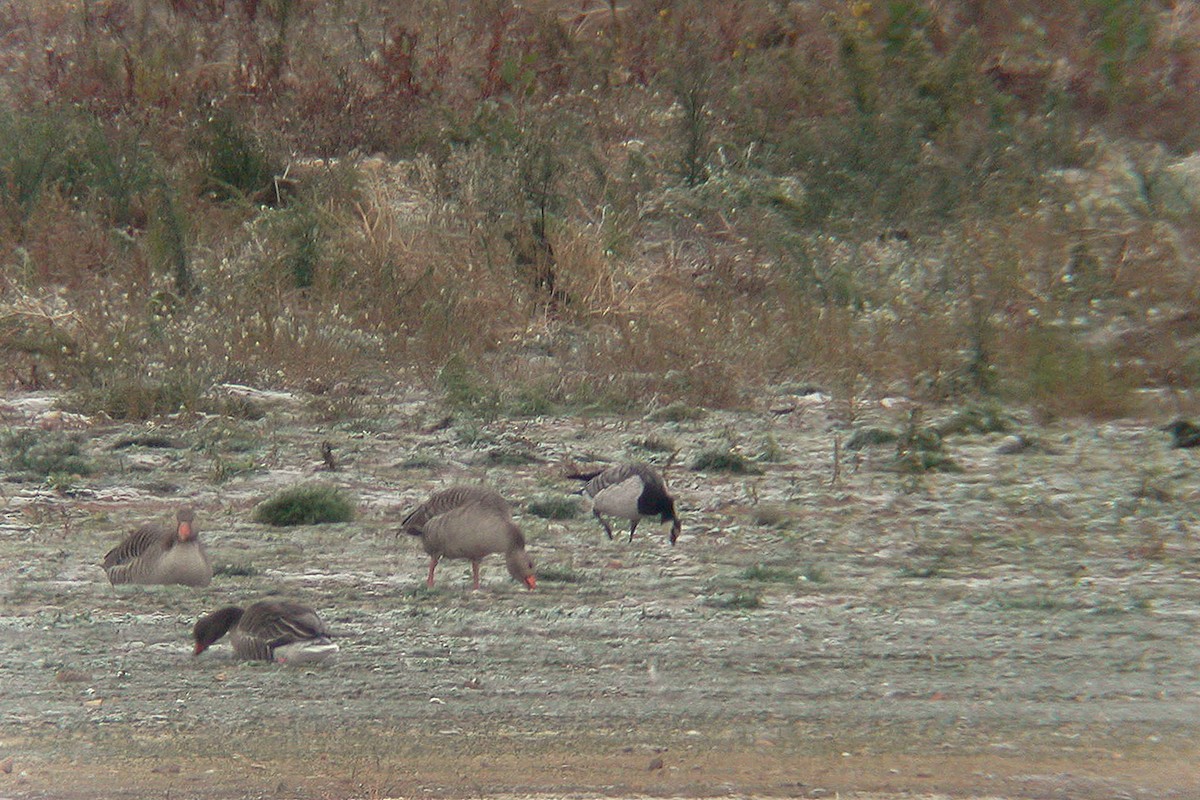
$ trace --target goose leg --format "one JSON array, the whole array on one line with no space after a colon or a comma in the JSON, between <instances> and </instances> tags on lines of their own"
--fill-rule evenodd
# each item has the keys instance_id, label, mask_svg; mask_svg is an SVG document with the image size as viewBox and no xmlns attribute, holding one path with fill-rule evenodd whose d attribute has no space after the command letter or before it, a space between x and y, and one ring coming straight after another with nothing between
<instances>
[{"instance_id":1,"label":"goose leg","mask_svg":"<svg viewBox=\"0 0 1200 800\"><path fill-rule=\"evenodd\" d=\"M434 573L439 560L437 557L431 556L427 580L427 587L432 588L434 585Z\"/></svg>"},{"instance_id":2,"label":"goose leg","mask_svg":"<svg viewBox=\"0 0 1200 800\"><path fill-rule=\"evenodd\" d=\"M612 540L613 536L612 530L609 524L603 518L598 511L593 510L593 514L603 527L609 539Z\"/></svg>"},{"instance_id":3,"label":"goose leg","mask_svg":"<svg viewBox=\"0 0 1200 800\"><path fill-rule=\"evenodd\" d=\"M629 534L629 542L632 542L633 536L636 529L640 520L635 518L632 522Z\"/></svg>"},{"instance_id":4,"label":"goose leg","mask_svg":"<svg viewBox=\"0 0 1200 800\"><path fill-rule=\"evenodd\" d=\"M479 560L472 560L473 589L477 591L480 589L480 567L481 565Z\"/></svg>"}]
</instances>

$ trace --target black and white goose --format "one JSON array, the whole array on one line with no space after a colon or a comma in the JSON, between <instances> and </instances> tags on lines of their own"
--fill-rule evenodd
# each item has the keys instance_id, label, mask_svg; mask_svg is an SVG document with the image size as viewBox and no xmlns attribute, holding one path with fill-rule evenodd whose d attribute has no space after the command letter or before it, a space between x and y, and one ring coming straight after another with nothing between
<instances>
[{"instance_id":1,"label":"black and white goose","mask_svg":"<svg viewBox=\"0 0 1200 800\"><path fill-rule=\"evenodd\" d=\"M661 522L673 521L669 540L674 546L682 526L676 514L674 498L668 491L661 475L650 465L640 462L616 464L607 468L567 474L569 478L586 481L581 493L591 497L593 515L600 521L609 539L613 538L612 528L601 514L630 520L630 542L641 519L658 516Z\"/></svg>"},{"instance_id":2,"label":"black and white goose","mask_svg":"<svg viewBox=\"0 0 1200 800\"><path fill-rule=\"evenodd\" d=\"M281 600L259 601L244 609L236 606L227 606L200 618L193 628L194 654L198 656L229 631L236 658L248 660L262 660L294 664L321 662L338 652L338 646L332 641L327 627L314 610L298 603Z\"/></svg>"}]
</instances>

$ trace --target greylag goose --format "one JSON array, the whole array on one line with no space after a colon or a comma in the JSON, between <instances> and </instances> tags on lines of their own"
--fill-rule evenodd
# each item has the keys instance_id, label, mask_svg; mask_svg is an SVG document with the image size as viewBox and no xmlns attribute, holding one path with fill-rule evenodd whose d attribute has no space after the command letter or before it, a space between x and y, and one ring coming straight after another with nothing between
<instances>
[{"instance_id":1,"label":"greylag goose","mask_svg":"<svg viewBox=\"0 0 1200 800\"><path fill-rule=\"evenodd\" d=\"M480 589L480 561L490 553L504 553L508 570L512 577L532 590L536 587L533 562L525 549L525 539L511 517L511 507L498 492L482 486L454 486L434 494L405 517L401 528L408 534L419 537L430 560L427 585L433 587L436 568L441 558L471 560L474 590Z\"/></svg>"},{"instance_id":2,"label":"greylag goose","mask_svg":"<svg viewBox=\"0 0 1200 800\"><path fill-rule=\"evenodd\" d=\"M609 539L613 538L612 528L601 515L604 514L630 520L629 542L642 519L658 516L661 522L673 521L669 540L674 546L681 530L681 524L676 514L673 496L669 494L661 475L650 465L639 462L617 464L603 469L571 473L567 477L586 482L581 492L591 498L593 514L602 525Z\"/></svg>"},{"instance_id":3,"label":"greylag goose","mask_svg":"<svg viewBox=\"0 0 1200 800\"><path fill-rule=\"evenodd\" d=\"M244 609L236 606L227 606L200 618L193 628L194 655L198 656L229 631L235 657L247 660L262 660L293 664L320 662L339 651L322 620L311 608L297 603L279 600L257 602Z\"/></svg>"},{"instance_id":4,"label":"greylag goose","mask_svg":"<svg viewBox=\"0 0 1200 800\"><path fill-rule=\"evenodd\" d=\"M121 543L106 554L102 565L112 585L125 584L180 584L197 587L208 586L214 574L204 546L199 540L192 508L184 507L177 511L177 523L174 527L152 524L143 525L128 535Z\"/></svg>"}]
</instances>

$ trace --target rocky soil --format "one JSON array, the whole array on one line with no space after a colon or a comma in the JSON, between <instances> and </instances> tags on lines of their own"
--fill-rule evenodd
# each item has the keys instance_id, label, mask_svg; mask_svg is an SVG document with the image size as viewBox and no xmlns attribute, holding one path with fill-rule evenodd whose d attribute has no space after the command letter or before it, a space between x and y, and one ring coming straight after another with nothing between
<instances>
[{"instance_id":1,"label":"rocky soil","mask_svg":"<svg viewBox=\"0 0 1200 800\"><path fill-rule=\"evenodd\" d=\"M824 797L1191 798L1200 796L1200 557L1196 457L1148 422L1034 424L1015 416L1010 432L948 434L944 450L962 471L907 473L894 469L895 444L846 450L852 426L902 427L911 409L899 401L856 408L854 424L824 394L778 395L756 412L467 420L416 392L305 396L230 388L241 416L191 415L153 424L116 423L57 412L53 395L12 394L0 401L0 433L77 439L92 476L28 475L8 464L0 500L0 798L193 797L204 798L768 796ZM513 500L540 572L538 591L527 592L508 577L498 556L484 562L484 590L472 593L468 564L444 561L435 590L424 588L426 558L414 541L397 533L398 516L430 492L457 481L487 481ZM336 664L305 669L233 662L227 641L194 659L188 633L198 615L221 604L250 602L273 591L312 604L329 621L343 648ZM533 513L570 497L567 465L633 457L661 463L679 500L684 536L671 548L665 528L644 522L634 539L607 540L590 513L553 521ZM98 563L125 532L144 521L167 521L190 502L219 573L208 589L110 587ZM351 523L278 529L251 522L253 506L281 487L308 480L332 483L354 493L359 516ZM689 468L712 450L742 454L761 475ZM332 445L334 471L321 458L324 442Z\"/></svg>"}]
</instances>

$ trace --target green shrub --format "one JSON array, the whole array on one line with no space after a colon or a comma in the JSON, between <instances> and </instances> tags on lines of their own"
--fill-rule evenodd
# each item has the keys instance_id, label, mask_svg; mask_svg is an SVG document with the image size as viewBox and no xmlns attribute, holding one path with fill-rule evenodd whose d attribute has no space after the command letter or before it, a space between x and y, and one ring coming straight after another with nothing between
<instances>
[{"instance_id":1,"label":"green shrub","mask_svg":"<svg viewBox=\"0 0 1200 800\"><path fill-rule=\"evenodd\" d=\"M302 485L286 489L259 504L253 514L254 521L278 527L326 523L347 522L353 518L353 502L342 489L328 485Z\"/></svg>"},{"instance_id":2,"label":"green shrub","mask_svg":"<svg viewBox=\"0 0 1200 800\"><path fill-rule=\"evenodd\" d=\"M981 434L1006 432L1011 428L1012 418L993 403L971 404L955 411L948 417L936 423L934 429L943 437L955 434L977 433Z\"/></svg>"},{"instance_id":3,"label":"green shrub","mask_svg":"<svg viewBox=\"0 0 1200 800\"><path fill-rule=\"evenodd\" d=\"M4 452L7 468L15 472L20 472L39 477L46 477L53 474L86 476L93 473L94 467L82 452L81 440L78 436L65 434L61 432L24 429L6 435L0 442Z\"/></svg>"},{"instance_id":4,"label":"green shrub","mask_svg":"<svg viewBox=\"0 0 1200 800\"><path fill-rule=\"evenodd\" d=\"M645 437L636 439L629 443L629 447L653 453L671 453L677 451L680 447L672 440L664 439L654 435L650 435Z\"/></svg>"},{"instance_id":5,"label":"green shrub","mask_svg":"<svg viewBox=\"0 0 1200 800\"><path fill-rule=\"evenodd\" d=\"M523 448L495 447L490 449L480 457L480 463L491 466L522 466L534 463L539 463L543 460L535 453Z\"/></svg>"},{"instance_id":6,"label":"green shrub","mask_svg":"<svg viewBox=\"0 0 1200 800\"><path fill-rule=\"evenodd\" d=\"M737 576L744 580L771 583L793 583L798 579L796 574L793 570L757 564L744 570Z\"/></svg>"},{"instance_id":7,"label":"green shrub","mask_svg":"<svg viewBox=\"0 0 1200 800\"><path fill-rule=\"evenodd\" d=\"M660 422L677 422L693 421L703 419L706 414L704 409L695 407L683 402L675 402L653 412L648 417L651 421Z\"/></svg>"},{"instance_id":8,"label":"green shrub","mask_svg":"<svg viewBox=\"0 0 1200 800\"><path fill-rule=\"evenodd\" d=\"M785 505L773 503L762 503L753 507L752 518L756 524L765 527L782 528L795 517Z\"/></svg>"},{"instance_id":9,"label":"green shrub","mask_svg":"<svg viewBox=\"0 0 1200 800\"><path fill-rule=\"evenodd\" d=\"M242 563L234 563L230 562L215 565L213 570L214 576L241 577L253 577L261 574L262 570L257 567L253 564L248 562Z\"/></svg>"},{"instance_id":10,"label":"green shrub","mask_svg":"<svg viewBox=\"0 0 1200 800\"><path fill-rule=\"evenodd\" d=\"M579 514L579 505L576 498L554 495L547 495L532 500L526 505L526 509L530 514L545 519L558 520L573 519Z\"/></svg>"},{"instance_id":11,"label":"green shrub","mask_svg":"<svg viewBox=\"0 0 1200 800\"><path fill-rule=\"evenodd\" d=\"M757 475L762 474L762 470L740 454L727 449L708 449L698 454L691 467L693 471L727 472L735 474Z\"/></svg>"},{"instance_id":12,"label":"green shrub","mask_svg":"<svg viewBox=\"0 0 1200 800\"><path fill-rule=\"evenodd\" d=\"M130 377L119 374L102 376L96 385L81 388L71 396L71 405L89 413L101 412L116 420L137 421L152 419L185 410L198 410L201 403L202 386L197 378L181 373L175 376L149 377L140 376Z\"/></svg>"},{"instance_id":13,"label":"green shrub","mask_svg":"<svg viewBox=\"0 0 1200 800\"><path fill-rule=\"evenodd\" d=\"M1042 330L1030 336L1026 382L1022 394L1050 415L1085 416L1099 418L1118 417L1128 412L1132 405L1132 387L1127 379L1120 374L1106 355L1087 349L1074 339L1062 333Z\"/></svg>"},{"instance_id":14,"label":"green shrub","mask_svg":"<svg viewBox=\"0 0 1200 800\"><path fill-rule=\"evenodd\" d=\"M499 411L500 401L500 393L492 384L470 365L462 354L458 353L450 357L439 372L438 381L445 393L446 401L453 409L486 419L494 418Z\"/></svg>"},{"instance_id":15,"label":"green shrub","mask_svg":"<svg viewBox=\"0 0 1200 800\"><path fill-rule=\"evenodd\" d=\"M576 584L586 582L587 578L584 574L569 567L561 566L547 566L538 568L537 573L537 580L540 582L569 583Z\"/></svg>"},{"instance_id":16,"label":"green shrub","mask_svg":"<svg viewBox=\"0 0 1200 800\"><path fill-rule=\"evenodd\" d=\"M876 427L866 427L855 431L845 446L847 450L858 450L868 446L894 443L898 438L899 434L894 431Z\"/></svg>"},{"instance_id":17,"label":"green shrub","mask_svg":"<svg viewBox=\"0 0 1200 800\"><path fill-rule=\"evenodd\" d=\"M762 599L760 594L751 592L737 592L737 593L708 596L704 601L705 605L715 608L733 610L750 610L762 608Z\"/></svg>"},{"instance_id":18,"label":"green shrub","mask_svg":"<svg viewBox=\"0 0 1200 800\"><path fill-rule=\"evenodd\" d=\"M197 137L196 147L199 151L205 174L202 191L217 200L243 199L271 186L277 170L262 144L255 135L245 129L235 118L232 112L220 112L207 121Z\"/></svg>"}]
</instances>

